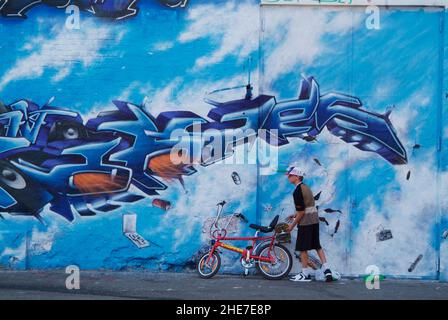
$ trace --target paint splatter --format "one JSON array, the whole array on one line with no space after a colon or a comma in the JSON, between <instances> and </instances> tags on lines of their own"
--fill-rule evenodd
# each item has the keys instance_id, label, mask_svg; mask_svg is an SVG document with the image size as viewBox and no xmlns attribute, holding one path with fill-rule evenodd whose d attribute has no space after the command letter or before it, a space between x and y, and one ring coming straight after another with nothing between
<instances>
[{"instance_id":1,"label":"paint splatter","mask_svg":"<svg viewBox=\"0 0 448 320\"><path fill-rule=\"evenodd\" d=\"M304 140L308 142L313 142L317 141L317 138L313 136L306 136L302 138Z\"/></svg>"},{"instance_id":2,"label":"paint splatter","mask_svg":"<svg viewBox=\"0 0 448 320\"><path fill-rule=\"evenodd\" d=\"M411 175L411 171L409 170L406 176L406 180L410 180Z\"/></svg>"},{"instance_id":3,"label":"paint splatter","mask_svg":"<svg viewBox=\"0 0 448 320\"><path fill-rule=\"evenodd\" d=\"M408 272L413 272L419 262L422 260L423 256L421 253L411 265L408 269Z\"/></svg>"},{"instance_id":4,"label":"paint splatter","mask_svg":"<svg viewBox=\"0 0 448 320\"><path fill-rule=\"evenodd\" d=\"M391 230L383 229L385 230L382 230L376 234L377 242L380 242L392 239L393 237Z\"/></svg>"},{"instance_id":5,"label":"paint splatter","mask_svg":"<svg viewBox=\"0 0 448 320\"><path fill-rule=\"evenodd\" d=\"M329 222L325 219L327 218L321 217L319 217L319 219L322 223L323 222L328 226L329 226Z\"/></svg>"},{"instance_id":6,"label":"paint splatter","mask_svg":"<svg viewBox=\"0 0 448 320\"><path fill-rule=\"evenodd\" d=\"M169 210L171 206L171 202L161 199L154 199L152 202L152 204L153 206L161 209L165 211Z\"/></svg>"},{"instance_id":7,"label":"paint splatter","mask_svg":"<svg viewBox=\"0 0 448 320\"><path fill-rule=\"evenodd\" d=\"M338 232L340 225L340 220L338 220L335 226L335 228L333 234L331 235L332 237Z\"/></svg>"},{"instance_id":8,"label":"paint splatter","mask_svg":"<svg viewBox=\"0 0 448 320\"><path fill-rule=\"evenodd\" d=\"M334 213L339 212L337 213L342 213L341 210L337 210L329 208L326 208L324 211L327 213Z\"/></svg>"},{"instance_id":9,"label":"paint splatter","mask_svg":"<svg viewBox=\"0 0 448 320\"><path fill-rule=\"evenodd\" d=\"M233 180L233 181L236 185L240 185L241 183L241 179L238 173L237 172L233 172L231 176Z\"/></svg>"},{"instance_id":10,"label":"paint splatter","mask_svg":"<svg viewBox=\"0 0 448 320\"><path fill-rule=\"evenodd\" d=\"M238 218L245 223L248 223L249 222L247 218L241 213L238 213L234 216Z\"/></svg>"}]
</instances>

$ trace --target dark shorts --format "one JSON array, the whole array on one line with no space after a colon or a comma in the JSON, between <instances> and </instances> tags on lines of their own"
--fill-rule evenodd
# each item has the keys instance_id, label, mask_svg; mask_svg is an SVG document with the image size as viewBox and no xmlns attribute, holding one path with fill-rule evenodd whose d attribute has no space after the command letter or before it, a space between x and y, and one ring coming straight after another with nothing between
<instances>
[{"instance_id":1,"label":"dark shorts","mask_svg":"<svg viewBox=\"0 0 448 320\"><path fill-rule=\"evenodd\" d=\"M300 251L317 250L321 249L320 241L319 236L319 224L315 224L311 225L303 226L298 225L298 232L296 246L296 251Z\"/></svg>"}]
</instances>

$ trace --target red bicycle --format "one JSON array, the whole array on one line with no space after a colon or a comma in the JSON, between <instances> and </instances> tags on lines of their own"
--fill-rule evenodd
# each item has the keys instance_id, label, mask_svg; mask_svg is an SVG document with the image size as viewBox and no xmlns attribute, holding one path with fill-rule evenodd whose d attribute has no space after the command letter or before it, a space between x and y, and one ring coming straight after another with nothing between
<instances>
[{"instance_id":1,"label":"red bicycle","mask_svg":"<svg viewBox=\"0 0 448 320\"><path fill-rule=\"evenodd\" d=\"M201 256L196 267L201 278L210 278L217 274L221 265L220 248L239 253L241 254L241 263L247 276L250 268L254 267L266 278L272 280L282 279L288 275L292 266L292 257L288 249L278 242L284 240L285 236L290 236L288 233L275 231L279 219L278 215L273 219L269 226L263 226L252 224L249 227L256 230L254 237L227 237L227 231L226 229L230 222L229 219L226 227L220 227L219 220L226 201L217 204L217 215L210 228L210 233L212 240L210 250ZM251 245L245 248L241 248L222 242L224 241L251 241ZM270 233L274 231L273 235L264 236L259 236L259 233ZM235 212L234 216L240 215Z\"/></svg>"}]
</instances>

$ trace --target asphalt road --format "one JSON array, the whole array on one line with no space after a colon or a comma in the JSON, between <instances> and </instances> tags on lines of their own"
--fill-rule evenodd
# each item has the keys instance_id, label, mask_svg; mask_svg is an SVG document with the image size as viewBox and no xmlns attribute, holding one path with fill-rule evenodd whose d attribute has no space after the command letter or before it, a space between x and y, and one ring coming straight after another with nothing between
<instances>
[{"instance_id":1,"label":"asphalt road","mask_svg":"<svg viewBox=\"0 0 448 320\"><path fill-rule=\"evenodd\" d=\"M288 280L269 281L257 276L250 276L245 278L241 276L219 275L212 279L201 279L194 273L160 273L138 272L114 272L80 271L80 290L68 290L65 284L67 276L64 269L51 271L0 271L0 299L64 300L109 299L166 299L175 300L179 299L212 300L235 299L239 300L252 299L268 300L327 299L448 299L448 283L442 283L431 281L401 280L384 279L379 290L367 290L362 279L345 279L332 283L315 282L305 283L295 283Z\"/></svg>"}]
</instances>

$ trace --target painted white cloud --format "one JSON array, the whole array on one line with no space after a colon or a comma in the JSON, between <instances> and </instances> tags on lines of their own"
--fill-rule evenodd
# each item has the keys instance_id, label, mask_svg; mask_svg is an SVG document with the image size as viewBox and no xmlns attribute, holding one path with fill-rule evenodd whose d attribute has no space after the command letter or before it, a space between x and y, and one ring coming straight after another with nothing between
<instances>
[{"instance_id":1,"label":"painted white cloud","mask_svg":"<svg viewBox=\"0 0 448 320\"><path fill-rule=\"evenodd\" d=\"M99 113L108 110L116 110L116 108L112 101L116 100L121 101L125 101L133 103L138 105L143 103L146 97L150 95L153 90L153 86L149 83L143 83L139 81L133 81L125 88L119 94L115 94L105 100L100 102L96 102L89 110L81 114L87 119L95 118ZM138 93L141 99L137 101L132 100L131 96L135 95L136 91Z\"/></svg>"},{"instance_id":2,"label":"painted white cloud","mask_svg":"<svg viewBox=\"0 0 448 320\"><path fill-rule=\"evenodd\" d=\"M221 101L230 101L236 99L242 99L246 93L244 88L210 95L209 93L215 90L230 87L245 85L247 74L239 74L216 81L198 80L192 83L187 84L184 78L180 77L175 78L165 86L161 88L155 89L152 83L145 83L137 81L133 82L119 94L111 97L106 101L99 102L95 104L86 116L92 117L101 111L114 109L111 100L121 100L139 104L145 101L144 106L147 112L156 117L160 113L166 111L186 110L194 112L203 117L207 117L208 112L214 107L203 100L207 97ZM254 70L252 78L254 83L258 83L258 70ZM131 101L131 96L137 92L141 100L135 101ZM253 91L254 96L258 94L256 86Z\"/></svg>"},{"instance_id":3,"label":"painted white cloud","mask_svg":"<svg viewBox=\"0 0 448 320\"><path fill-rule=\"evenodd\" d=\"M99 61L101 58L100 50L106 46L113 45L121 41L125 33L124 30L115 29L108 26L101 27L96 25L91 22L85 22L79 30L70 30L56 25L49 34L41 35L27 41L22 49L30 54L19 58L14 65L1 76L0 87L0 92L11 82L25 79L29 79L41 77L45 71L50 70L55 72L51 79L54 83L60 81L69 76L74 69L80 65L84 67L88 67Z\"/></svg>"},{"instance_id":4,"label":"painted white cloud","mask_svg":"<svg viewBox=\"0 0 448 320\"><path fill-rule=\"evenodd\" d=\"M419 130L422 130L421 125L413 126L412 124L417 117L422 116L422 112L426 112L427 107L432 103L430 94L431 90L429 87L424 87L420 90L415 92L406 100L398 104L396 110L393 110L390 116L390 120L394 126L401 141L405 147L411 147L415 142L415 138Z\"/></svg>"},{"instance_id":5,"label":"painted white cloud","mask_svg":"<svg viewBox=\"0 0 448 320\"><path fill-rule=\"evenodd\" d=\"M302 8L299 10L291 10L285 7L279 7L277 8L271 8L265 12L264 17L265 22L263 35L264 47L271 48L270 44L274 43L271 50L267 50L265 65L266 83L263 84L263 88L269 88L269 84L282 75L292 71L298 64L307 65L311 65L317 61L323 54L331 54L332 49L325 44L323 37L328 35L344 37L354 26L355 28L362 22L362 16L348 11L330 10L317 10L314 8Z\"/></svg>"},{"instance_id":6,"label":"painted white cloud","mask_svg":"<svg viewBox=\"0 0 448 320\"><path fill-rule=\"evenodd\" d=\"M212 52L197 59L195 65L196 70L214 64L221 62L228 56L235 56L240 59L246 59L253 52L258 49L259 29L259 7L251 1L230 1L226 3L217 5L210 4L194 7L189 10L187 20L189 24L185 31L180 34L178 38L178 42L185 43L204 38L211 38L213 47L216 48Z\"/></svg>"},{"instance_id":7,"label":"painted white cloud","mask_svg":"<svg viewBox=\"0 0 448 320\"><path fill-rule=\"evenodd\" d=\"M329 35L345 37L353 27L358 27L362 22L363 14L336 10L316 10L312 8L302 8L295 10L282 7L262 11L264 21L262 39L262 44L266 54L264 63L265 67L266 83L261 85L264 90L271 90L268 85L284 74L293 71L299 63L303 65L313 65L323 54L331 54L331 48L326 45L323 37ZM246 59L259 49L260 18L258 6L248 1L230 1L223 5L209 4L196 6L188 11L187 22L187 27L177 38L178 43L187 43L202 39L209 39L211 46L213 50L197 58L193 70L197 71L223 61L229 57L235 57L240 61ZM154 51L164 51L173 48L174 42L164 41L153 46Z\"/></svg>"},{"instance_id":8,"label":"painted white cloud","mask_svg":"<svg viewBox=\"0 0 448 320\"><path fill-rule=\"evenodd\" d=\"M155 44L152 48L152 50L161 52L164 51L168 50L174 47L174 43L169 41L162 41L164 42L159 42Z\"/></svg>"},{"instance_id":9,"label":"painted white cloud","mask_svg":"<svg viewBox=\"0 0 448 320\"><path fill-rule=\"evenodd\" d=\"M354 240L355 245L352 255L352 265L354 273L363 273L369 264L374 264L380 267L383 274L395 274L424 275L430 270L436 271L436 255L430 244L433 236L433 229L436 222L437 203L436 172L431 161L409 163L408 168L396 166L397 178L400 188L400 194L395 193L392 186L385 192L384 201L387 205L381 208L373 200L369 200L369 209L359 228L360 232L356 233ZM383 242L376 242L375 234L383 227L391 230L394 238ZM407 270L420 253L424 258L412 274ZM412 179L409 181L405 179L407 169L412 171ZM429 152L427 160L435 157ZM421 188L422 184L426 187Z\"/></svg>"},{"instance_id":10,"label":"painted white cloud","mask_svg":"<svg viewBox=\"0 0 448 320\"><path fill-rule=\"evenodd\" d=\"M30 244L30 250L33 255L38 255L50 252L53 246L54 240L56 235L59 230L56 223L51 225L48 229L44 231L40 231L36 228L33 228L31 235Z\"/></svg>"}]
</instances>

